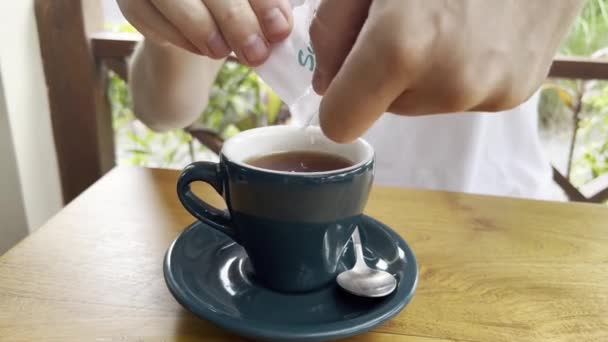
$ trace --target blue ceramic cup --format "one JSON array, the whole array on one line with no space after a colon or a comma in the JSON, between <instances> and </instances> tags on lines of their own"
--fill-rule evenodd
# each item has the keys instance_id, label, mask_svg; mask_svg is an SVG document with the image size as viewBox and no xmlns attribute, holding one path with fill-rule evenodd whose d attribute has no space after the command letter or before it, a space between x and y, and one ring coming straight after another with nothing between
<instances>
[{"instance_id":1,"label":"blue ceramic cup","mask_svg":"<svg viewBox=\"0 0 608 342\"><path fill-rule=\"evenodd\" d=\"M177 186L178 197L184 206L194 217L227 235L243 246L247 253L254 271L254 280L272 289L284 292L301 292L313 290L324 286L335 280L344 249L362 214L373 181L374 151L368 143L361 139L349 144L337 144L326 138L318 127L300 128L288 126L273 126L248 130L237 135L225 142L220 155L220 163L206 162L195 162L186 167L180 175ZM259 168L244 163L248 159L274 153L303 150L324 152L349 159L354 164L347 168L323 172L286 172ZM220 210L211 206L191 191L190 184L197 181L207 182L225 199L228 210Z\"/></svg>"}]
</instances>

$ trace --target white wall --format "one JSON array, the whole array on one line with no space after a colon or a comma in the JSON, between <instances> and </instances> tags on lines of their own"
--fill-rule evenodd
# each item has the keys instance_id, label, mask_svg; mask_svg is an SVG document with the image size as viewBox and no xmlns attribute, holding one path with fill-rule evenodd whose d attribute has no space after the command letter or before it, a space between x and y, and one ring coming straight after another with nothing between
<instances>
[{"instance_id":1,"label":"white wall","mask_svg":"<svg viewBox=\"0 0 608 342\"><path fill-rule=\"evenodd\" d=\"M34 0L22 0L12 1L0 0L0 68L9 123L11 133L27 220L30 231L39 227L62 207L59 177L51 127L48 100L38 41L38 37L33 5ZM5 220L5 216L0 216L0 222ZM2 159L3 164L6 158Z\"/></svg>"},{"instance_id":2,"label":"white wall","mask_svg":"<svg viewBox=\"0 0 608 342\"><path fill-rule=\"evenodd\" d=\"M117 4L116 0L104 0L101 2L103 11L104 17L105 22L111 24L120 24L125 22L126 20L122 14Z\"/></svg>"},{"instance_id":3,"label":"white wall","mask_svg":"<svg viewBox=\"0 0 608 342\"><path fill-rule=\"evenodd\" d=\"M28 229L26 221L24 205L22 197L16 161L13 147L11 131L9 125L5 99L1 79L1 68L0 71L0 255L18 241L27 235Z\"/></svg>"}]
</instances>

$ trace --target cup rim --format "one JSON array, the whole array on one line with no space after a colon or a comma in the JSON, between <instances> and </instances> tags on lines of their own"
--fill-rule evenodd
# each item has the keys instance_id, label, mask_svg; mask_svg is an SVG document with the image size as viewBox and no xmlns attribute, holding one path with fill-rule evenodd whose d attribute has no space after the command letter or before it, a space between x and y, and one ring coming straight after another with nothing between
<instances>
[{"instance_id":1,"label":"cup rim","mask_svg":"<svg viewBox=\"0 0 608 342\"><path fill-rule=\"evenodd\" d=\"M367 157L363 160L346 168L325 171L309 172L296 172L275 170L263 168L251 165L239 160L233 159L225 152L229 144L233 144L239 141L239 139L244 139L252 136L262 131L273 130L277 131L290 130L294 132L300 132L303 130L314 130L319 132L324 136L319 126L311 126L303 128L287 125L276 125L274 126L267 126L250 129L239 133L225 141L219 156L229 162L244 168L266 173L287 176L306 177L323 176L346 173L363 167L375 159L375 150L367 141L362 138L358 138L349 144L360 144L362 148L367 151ZM275 153L286 152L288 151L278 151Z\"/></svg>"}]
</instances>

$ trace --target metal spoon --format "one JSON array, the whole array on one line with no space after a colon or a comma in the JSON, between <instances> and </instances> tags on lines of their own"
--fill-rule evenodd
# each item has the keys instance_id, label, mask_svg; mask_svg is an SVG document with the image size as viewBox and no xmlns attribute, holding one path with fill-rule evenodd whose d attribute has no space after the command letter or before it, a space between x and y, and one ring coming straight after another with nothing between
<instances>
[{"instance_id":1,"label":"metal spoon","mask_svg":"<svg viewBox=\"0 0 608 342\"><path fill-rule=\"evenodd\" d=\"M345 290L355 295L365 297L380 297L387 296L395 290L397 285L397 281L395 277L389 273L384 271L370 268L366 263L364 259L363 251L358 226L354 231L352 236L356 257L356 261L353 268L338 275L337 280L338 284Z\"/></svg>"}]
</instances>

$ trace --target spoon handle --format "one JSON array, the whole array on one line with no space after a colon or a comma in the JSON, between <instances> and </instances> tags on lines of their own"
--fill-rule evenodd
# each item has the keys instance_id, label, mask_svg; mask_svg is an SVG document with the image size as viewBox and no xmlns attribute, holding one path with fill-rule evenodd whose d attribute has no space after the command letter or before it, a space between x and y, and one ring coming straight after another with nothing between
<instances>
[{"instance_id":1,"label":"spoon handle","mask_svg":"<svg viewBox=\"0 0 608 342\"><path fill-rule=\"evenodd\" d=\"M354 245L356 256L356 261L354 266L353 269L364 269L368 267L366 263L365 263L362 245L360 236L359 227L357 226L354 231L352 235L352 240Z\"/></svg>"}]
</instances>

